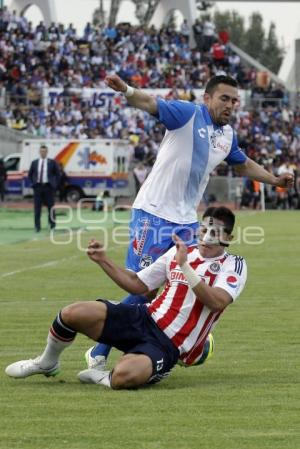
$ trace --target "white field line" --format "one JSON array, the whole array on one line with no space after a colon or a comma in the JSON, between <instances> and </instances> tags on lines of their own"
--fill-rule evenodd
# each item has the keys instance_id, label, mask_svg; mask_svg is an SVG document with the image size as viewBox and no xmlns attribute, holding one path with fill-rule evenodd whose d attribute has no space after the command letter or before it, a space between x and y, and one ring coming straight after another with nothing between
<instances>
[{"instance_id":1,"label":"white field line","mask_svg":"<svg viewBox=\"0 0 300 449\"><path fill-rule=\"evenodd\" d=\"M13 276L17 274L25 272L48 267L56 265L62 262L67 262L75 259L80 257L82 253L82 251L80 254L72 256L68 258L63 258L52 261L37 265L17 270L10 272L5 273L0 275L0 279L7 277ZM120 247L120 245L116 245L109 248L109 251L113 251Z\"/></svg>"},{"instance_id":2,"label":"white field line","mask_svg":"<svg viewBox=\"0 0 300 449\"><path fill-rule=\"evenodd\" d=\"M75 259L79 257L79 255L75 255L77 256L72 256L68 258L65 258L59 259L41 264L14 271L5 273L0 276L0 279L3 278L16 275L17 274L29 271L43 268L53 266L59 264L57 263L66 262Z\"/></svg>"}]
</instances>

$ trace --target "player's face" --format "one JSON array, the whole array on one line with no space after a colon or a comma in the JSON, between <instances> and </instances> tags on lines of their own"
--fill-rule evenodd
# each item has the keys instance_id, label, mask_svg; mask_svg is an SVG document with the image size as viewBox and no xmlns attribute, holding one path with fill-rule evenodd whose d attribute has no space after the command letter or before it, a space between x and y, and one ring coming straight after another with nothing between
<instances>
[{"instance_id":1,"label":"player's face","mask_svg":"<svg viewBox=\"0 0 300 449\"><path fill-rule=\"evenodd\" d=\"M223 126L229 123L232 113L238 102L238 92L237 88L229 85L223 84L219 84L215 90L211 95L207 93L204 94L204 100L207 107L214 122L219 126Z\"/></svg>"},{"instance_id":2,"label":"player's face","mask_svg":"<svg viewBox=\"0 0 300 449\"><path fill-rule=\"evenodd\" d=\"M40 147L40 155L42 159L45 159L47 156L47 152L48 154L47 148L42 147L41 149Z\"/></svg>"},{"instance_id":3,"label":"player's face","mask_svg":"<svg viewBox=\"0 0 300 449\"><path fill-rule=\"evenodd\" d=\"M230 234L226 232L225 227L223 222L214 218L209 217L205 217L202 222L200 226L199 233L199 250L201 255L206 258L211 258L216 257L220 255L224 252L224 247L221 243L225 244L229 243L232 238Z\"/></svg>"}]
</instances>

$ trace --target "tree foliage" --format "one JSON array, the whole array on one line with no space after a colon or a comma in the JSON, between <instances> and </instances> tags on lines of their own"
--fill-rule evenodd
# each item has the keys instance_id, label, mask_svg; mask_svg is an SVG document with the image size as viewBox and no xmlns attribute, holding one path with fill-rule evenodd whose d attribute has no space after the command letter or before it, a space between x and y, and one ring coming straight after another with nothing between
<instances>
[{"instance_id":1,"label":"tree foliage","mask_svg":"<svg viewBox=\"0 0 300 449\"><path fill-rule=\"evenodd\" d=\"M226 12L215 11L214 20L216 25L217 31L227 30L230 36L230 40L236 45L263 64L268 68L275 73L277 73L280 67L284 54L284 49L279 45L276 33L276 27L274 23L271 23L268 33L266 33L262 17L259 12L254 12L250 18L248 27L246 29L244 18L235 10Z\"/></svg>"},{"instance_id":2,"label":"tree foliage","mask_svg":"<svg viewBox=\"0 0 300 449\"><path fill-rule=\"evenodd\" d=\"M272 22L270 26L267 38L265 42L264 51L264 64L269 68L276 73L279 69L284 55L284 49L278 45L278 40L276 34L276 25Z\"/></svg>"},{"instance_id":3,"label":"tree foliage","mask_svg":"<svg viewBox=\"0 0 300 449\"><path fill-rule=\"evenodd\" d=\"M219 31L226 30L230 33L230 40L236 45L242 48L244 47L245 33L245 29L244 18L237 13L239 12L233 11L227 11L223 13L216 11L214 17L214 21L216 25L216 29Z\"/></svg>"},{"instance_id":4,"label":"tree foliage","mask_svg":"<svg viewBox=\"0 0 300 449\"><path fill-rule=\"evenodd\" d=\"M263 26L263 19L260 13L253 13L250 17L250 24L245 34L245 46L244 50L253 57L258 60L262 62L263 50L264 50L265 32Z\"/></svg>"}]
</instances>

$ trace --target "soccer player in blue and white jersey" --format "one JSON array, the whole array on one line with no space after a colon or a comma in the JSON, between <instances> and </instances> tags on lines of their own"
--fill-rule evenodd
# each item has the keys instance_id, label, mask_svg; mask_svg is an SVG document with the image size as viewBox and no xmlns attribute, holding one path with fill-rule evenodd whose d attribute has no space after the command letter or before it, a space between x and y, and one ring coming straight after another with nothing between
<instances>
[{"instance_id":1,"label":"soccer player in blue and white jersey","mask_svg":"<svg viewBox=\"0 0 300 449\"><path fill-rule=\"evenodd\" d=\"M174 100L166 101L159 97L151 96L143 91L129 86L117 75L111 75L106 78L107 85L116 91L124 94L130 106L143 110L153 115L167 128L155 163L151 172L138 193L133 205L130 227L130 243L127 256L126 267L136 272L148 266L174 245L171 237L174 232L187 244L191 244L198 228L197 208L207 185L210 174L220 162L225 161L230 165L235 166L241 176L280 187L287 187L293 185L293 176L287 173L277 177L267 171L244 154L239 147L234 130L229 124L232 112L238 101L237 81L228 76L215 76L207 84L204 95L204 104L198 105L190 102ZM100 344L86 352L88 367L103 369L110 348ZM147 297L130 295L122 301L128 304L138 304L148 301Z\"/></svg>"}]
</instances>

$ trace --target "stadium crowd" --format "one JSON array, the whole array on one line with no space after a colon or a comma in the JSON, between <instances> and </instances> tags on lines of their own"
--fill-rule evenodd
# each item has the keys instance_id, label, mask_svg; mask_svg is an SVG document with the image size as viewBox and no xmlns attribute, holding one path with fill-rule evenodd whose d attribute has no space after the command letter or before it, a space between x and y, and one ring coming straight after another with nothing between
<instances>
[{"instance_id":1,"label":"stadium crowd","mask_svg":"<svg viewBox=\"0 0 300 449\"><path fill-rule=\"evenodd\" d=\"M130 149L133 161L141 163L150 168L153 164L165 129L146 113L124 107L125 101L119 97L112 97L103 105L91 104L86 94L89 88L106 88L104 78L112 72L116 73L129 84L142 88L168 88L167 98L176 98L195 101L194 90L203 87L211 76L226 73L236 78L241 89L251 89L253 100L259 106L253 111L240 109L236 112L233 125L237 133L241 147L245 150L246 154L276 173L284 163L297 173L300 159L300 111L289 109L285 91L278 86L269 85L266 89L257 85L257 73L254 69L244 67L238 55L231 52L228 46L228 36L226 32L216 34L214 24L208 19L203 22L197 20L191 30L185 20L178 32L172 26L165 26L158 30L153 27L148 29L123 23L112 28L96 27L87 23L81 36L72 25L52 24L47 28L42 21L35 27L23 16L18 16L15 11L11 12L4 6L0 11L0 79L1 123L14 128L42 138L74 138L78 139L111 138L127 138L131 141ZM62 94L55 97L53 101L44 101L43 90L54 87L61 88ZM229 167L220 166L215 174L228 174ZM192 32L196 46L190 49L189 40ZM293 205L290 199L285 199L279 206Z\"/></svg>"}]
</instances>

